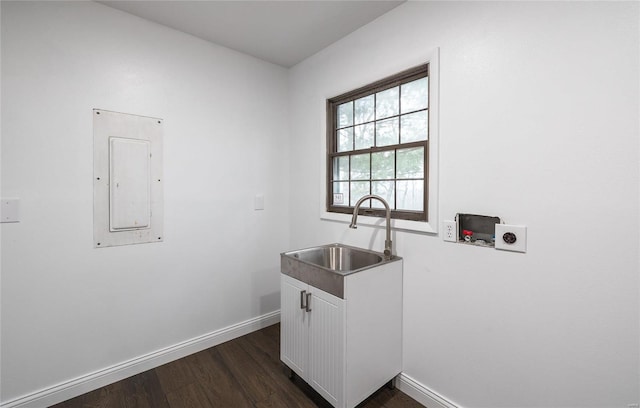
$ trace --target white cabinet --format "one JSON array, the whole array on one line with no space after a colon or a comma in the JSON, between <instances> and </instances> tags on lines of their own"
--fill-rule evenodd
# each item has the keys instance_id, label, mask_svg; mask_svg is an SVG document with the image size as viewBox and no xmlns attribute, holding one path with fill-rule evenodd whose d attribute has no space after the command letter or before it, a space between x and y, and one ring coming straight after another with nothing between
<instances>
[{"instance_id":1,"label":"white cabinet","mask_svg":"<svg viewBox=\"0 0 640 408\"><path fill-rule=\"evenodd\" d=\"M281 275L281 360L291 369L303 377L307 377L308 358L309 348L308 342L309 336L309 315L304 306L306 294L309 289L309 285L289 277L285 275Z\"/></svg>"},{"instance_id":2,"label":"white cabinet","mask_svg":"<svg viewBox=\"0 0 640 408\"><path fill-rule=\"evenodd\" d=\"M281 274L281 360L292 370L334 406L340 408L353 408L401 372L402 296L402 259L371 269L345 276L343 280L343 298L333 295L285 274Z\"/></svg>"},{"instance_id":3,"label":"white cabinet","mask_svg":"<svg viewBox=\"0 0 640 408\"><path fill-rule=\"evenodd\" d=\"M326 399L334 405L341 399L339 384L342 379L342 372L339 368L343 360L342 342L344 335L344 300L285 275L281 275L282 300L281 317L281 358L284 363L306 381Z\"/></svg>"}]
</instances>

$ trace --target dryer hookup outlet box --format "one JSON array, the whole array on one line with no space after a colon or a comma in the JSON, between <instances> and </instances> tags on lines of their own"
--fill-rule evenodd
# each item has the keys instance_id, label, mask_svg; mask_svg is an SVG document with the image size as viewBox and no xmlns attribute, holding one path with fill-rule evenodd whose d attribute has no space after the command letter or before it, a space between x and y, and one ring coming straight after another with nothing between
<instances>
[{"instance_id":1,"label":"dryer hookup outlet box","mask_svg":"<svg viewBox=\"0 0 640 408\"><path fill-rule=\"evenodd\" d=\"M496 239L495 242L495 249L518 252L526 252L526 226L520 225L499 224L495 226Z\"/></svg>"}]
</instances>

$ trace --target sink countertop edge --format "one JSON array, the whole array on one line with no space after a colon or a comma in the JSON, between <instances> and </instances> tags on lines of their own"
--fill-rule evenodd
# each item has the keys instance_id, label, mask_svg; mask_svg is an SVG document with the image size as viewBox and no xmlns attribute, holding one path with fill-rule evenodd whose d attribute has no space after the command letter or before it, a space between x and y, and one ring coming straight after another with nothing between
<instances>
[{"instance_id":1,"label":"sink countertop edge","mask_svg":"<svg viewBox=\"0 0 640 408\"><path fill-rule=\"evenodd\" d=\"M344 280L347 276L403 259L394 255L391 260L384 260L384 254L376 251L335 243L317 246L289 251L281 252L281 273L285 274L340 298L344 299ZM304 251L324 247L338 247L338 246L369 253L377 255L381 257L382 261L378 263L349 271L338 271L334 270L302 260L293 256L292 253Z\"/></svg>"}]
</instances>

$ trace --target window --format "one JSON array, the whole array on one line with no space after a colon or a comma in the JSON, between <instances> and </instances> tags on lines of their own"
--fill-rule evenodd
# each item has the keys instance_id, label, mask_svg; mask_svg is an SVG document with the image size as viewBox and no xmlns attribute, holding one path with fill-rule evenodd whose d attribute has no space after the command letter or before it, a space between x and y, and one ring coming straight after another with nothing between
<instances>
[{"instance_id":1,"label":"window","mask_svg":"<svg viewBox=\"0 0 640 408\"><path fill-rule=\"evenodd\" d=\"M385 199L392 210L392 218L416 221L428 221L429 93L429 64L425 64L331 99L327 103L327 212L352 213L356 202L364 195L375 194ZM378 200L362 203L365 215L384 216L384 207Z\"/></svg>"}]
</instances>

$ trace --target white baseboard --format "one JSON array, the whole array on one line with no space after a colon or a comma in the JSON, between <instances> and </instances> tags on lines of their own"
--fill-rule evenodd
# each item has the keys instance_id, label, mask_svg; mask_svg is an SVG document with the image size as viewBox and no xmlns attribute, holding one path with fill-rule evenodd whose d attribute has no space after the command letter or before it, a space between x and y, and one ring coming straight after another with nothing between
<instances>
[{"instance_id":1,"label":"white baseboard","mask_svg":"<svg viewBox=\"0 0 640 408\"><path fill-rule=\"evenodd\" d=\"M40 408L53 405L140 373L244 335L279 322L280 318L280 311L278 310L177 344L176 344L94 372L63 383L4 402L0 403L0 408Z\"/></svg>"},{"instance_id":2,"label":"white baseboard","mask_svg":"<svg viewBox=\"0 0 640 408\"><path fill-rule=\"evenodd\" d=\"M396 385L398 389L428 408L462 408L417 381L411 377L403 373L401 373L396 379Z\"/></svg>"}]
</instances>

